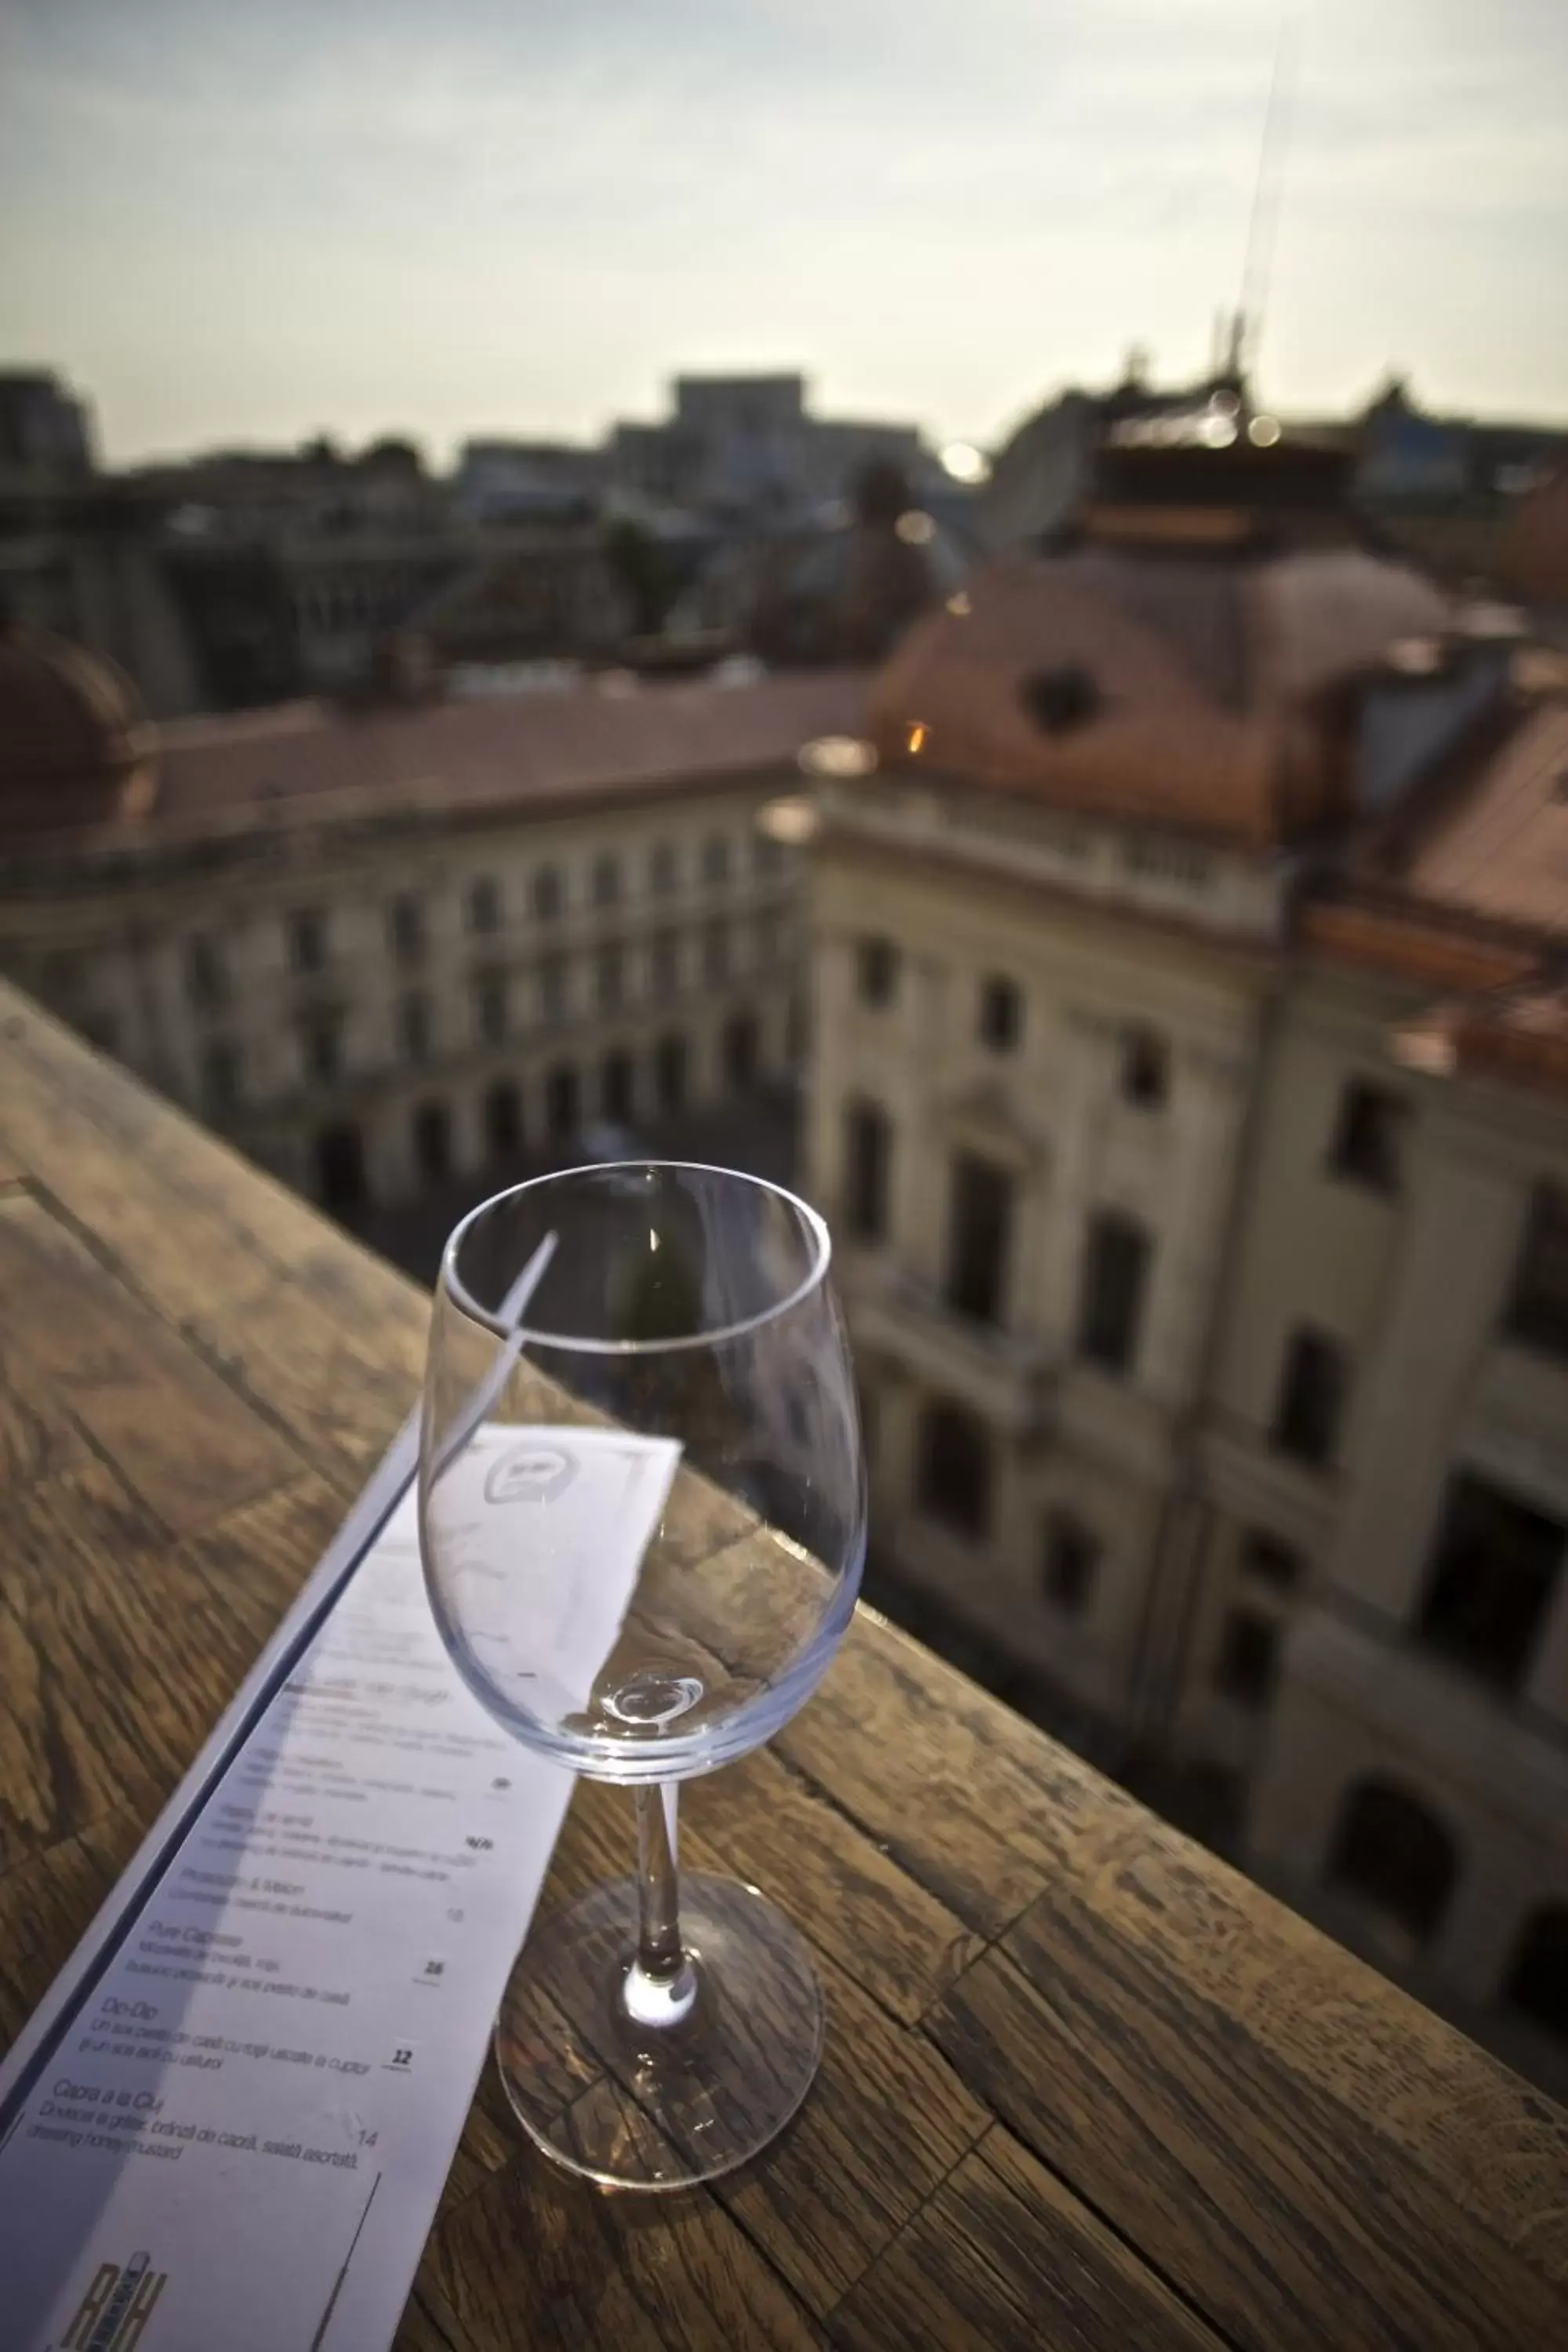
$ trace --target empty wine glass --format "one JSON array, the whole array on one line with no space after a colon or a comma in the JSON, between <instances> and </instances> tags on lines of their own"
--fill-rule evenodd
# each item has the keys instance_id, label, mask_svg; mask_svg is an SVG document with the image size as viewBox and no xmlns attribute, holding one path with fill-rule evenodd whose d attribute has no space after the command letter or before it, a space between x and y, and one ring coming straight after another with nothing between
<instances>
[{"instance_id":1,"label":"empty wine glass","mask_svg":"<svg viewBox=\"0 0 1568 2352\"><path fill-rule=\"evenodd\" d=\"M550 1175L498 1195L466 1216L447 1242L436 1290L423 1411L418 1514L426 1586L441 1636L469 1688L518 1739L576 1772L636 1789L637 1868L541 1921L524 1944L497 2019L497 2058L511 2105L547 2154L603 2183L667 2189L724 2173L753 2154L791 2117L809 2086L821 2051L823 1999L806 1941L764 1895L734 1880L677 1871L678 1784L760 1746L801 1706L826 1671L853 1612L866 1545L864 1477L854 1387L823 1220L790 1193L750 1177L704 1166L627 1161Z\"/></svg>"}]
</instances>

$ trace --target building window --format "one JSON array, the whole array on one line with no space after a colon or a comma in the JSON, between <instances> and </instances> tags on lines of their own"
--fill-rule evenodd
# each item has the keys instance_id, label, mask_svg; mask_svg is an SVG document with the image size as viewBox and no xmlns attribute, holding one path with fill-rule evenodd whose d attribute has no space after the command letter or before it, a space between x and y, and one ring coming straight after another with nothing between
<instances>
[{"instance_id":1,"label":"building window","mask_svg":"<svg viewBox=\"0 0 1568 2352\"><path fill-rule=\"evenodd\" d=\"M649 967L650 990L657 998L667 999L678 992L679 977L679 940L675 932L667 930L655 934L650 946Z\"/></svg>"},{"instance_id":2,"label":"building window","mask_svg":"<svg viewBox=\"0 0 1568 2352\"><path fill-rule=\"evenodd\" d=\"M1521 1935L1504 1990L1504 2001L1550 2032L1568 2042L1568 1907L1557 1906L1537 1910Z\"/></svg>"},{"instance_id":3,"label":"building window","mask_svg":"<svg viewBox=\"0 0 1568 2352\"><path fill-rule=\"evenodd\" d=\"M992 1052L1009 1053L1018 1048L1023 1028L1023 995L1016 983L1005 977L991 976L982 982L979 1003L978 1031L981 1043Z\"/></svg>"},{"instance_id":4,"label":"building window","mask_svg":"<svg viewBox=\"0 0 1568 2352\"><path fill-rule=\"evenodd\" d=\"M1458 1873L1458 1858L1450 1834L1426 1807L1394 1785L1373 1780L1357 1783L1349 1792L1341 1813L1327 1870L1329 1884L1351 1889L1417 1947L1429 1941L1443 1921Z\"/></svg>"},{"instance_id":5,"label":"building window","mask_svg":"<svg viewBox=\"0 0 1568 2352\"><path fill-rule=\"evenodd\" d=\"M947 1303L958 1314L979 1323L1000 1324L1005 1321L1005 1292L1010 1241L1014 1185L1009 1172L975 1155L960 1152L953 1160L950 1202L946 1293Z\"/></svg>"},{"instance_id":6,"label":"building window","mask_svg":"<svg viewBox=\"0 0 1568 2352\"><path fill-rule=\"evenodd\" d=\"M979 1542L988 1537L991 1517L991 1454L989 1431L977 1417L954 1404L934 1403L928 1407L922 1419L918 1473L918 1500L927 1515L956 1533Z\"/></svg>"},{"instance_id":7,"label":"building window","mask_svg":"<svg viewBox=\"0 0 1568 2352\"><path fill-rule=\"evenodd\" d=\"M399 1002L397 1018L399 1045L403 1058L410 1064L420 1065L429 1060L431 1049L431 1024L429 1001L424 994L414 992L404 996Z\"/></svg>"},{"instance_id":8,"label":"building window","mask_svg":"<svg viewBox=\"0 0 1568 2352\"><path fill-rule=\"evenodd\" d=\"M721 921L714 921L706 927L703 940L703 976L709 982L721 982L728 977L730 969L730 938L728 925Z\"/></svg>"},{"instance_id":9,"label":"building window","mask_svg":"<svg viewBox=\"0 0 1568 2352\"><path fill-rule=\"evenodd\" d=\"M778 917L772 913L763 913L755 923L756 960L759 970L768 971L779 959L782 937L782 927Z\"/></svg>"},{"instance_id":10,"label":"building window","mask_svg":"<svg viewBox=\"0 0 1568 2352\"><path fill-rule=\"evenodd\" d=\"M601 1108L605 1118L625 1125L630 1122L634 1115L634 1072L630 1055L617 1049L605 1055L601 1075Z\"/></svg>"},{"instance_id":11,"label":"building window","mask_svg":"<svg viewBox=\"0 0 1568 2352\"><path fill-rule=\"evenodd\" d=\"M321 913L315 909L296 909L288 918L287 929L289 963L295 973L307 974L318 972L325 967L327 950L326 926Z\"/></svg>"},{"instance_id":12,"label":"building window","mask_svg":"<svg viewBox=\"0 0 1568 2352\"><path fill-rule=\"evenodd\" d=\"M424 909L418 898L410 893L403 893L393 898L388 910L388 934L394 955L400 962L412 963L422 959L426 945Z\"/></svg>"},{"instance_id":13,"label":"building window","mask_svg":"<svg viewBox=\"0 0 1568 2352\"><path fill-rule=\"evenodd\" d=\"M1321 1333L1303 1327L1292 1332L1288 1342L1271 1435L1272 1443L1279 1450L1311 1466L1326 1466L1335 1454L1348 1387L1348 1370L1343 1351L1337 1342Z\"/></svg>"},{"instance_id":14,"label":"building window","mask_svg":"<svg viewBox=\"0 0 1568 2352\"><path fill-rule=\"evenodd\" d=\"M439 1102L426 1102L414 1111L411 1128L415 1165L419 1177L426 1182L440 1182L449 1175L451 1167L450 1124L447 1107Z\"/></svg>"},{"instance_id":15,"label":"building window","mask_svg":"<svg viewBox=\"0 0 1568 2352\"><path fill-rule=\"evenodd\" d=\"M1568 1196L1551 1186L1541 1186L1533 1195L1517 1265L1505 1324L1510 1334L1531 1347L1557 1356L1568 1356Z\"/></svg>"},{"instance_id":16,"label":"building window","mask_svg":"<svg viewBox=\"0 0 1568 2352\"><path fill-rule=\"evenodd\" d=\"M542 959L538 972L541 1021L549 1025L558 1024L565 1018L567 1011L567 964L564 956L552 955Z\"/></svg>"},{"instance_id":17,"label":"building window","mask_svg":"<svg viewBox=\"0 0 1568 2352\"><path fill-rule=\"evenodd\" d=\"M900 966L899 951L890 940L880 937L861 939L856 945L856 989L861 1002L873 1007L883 1008L892 1004L897 993Z\"/></svg>"},{"instance_id":18,"label":"building window","mask_svg":"<svg viewBox=\"0 0 1568 2352\"><path fill-rule=\"evenodd\" d=\"M1266 1706L1272 1694L1277 1674L1279 1629L1274 1618L1240 1607L1227 1612L1223 1624L1215 1666L1215 1684L1221 1693L1239 1705L1257 1711Z\"/></svg>"},{"instance_id":19,"label":"building window","mask_svg":"<svg viewBox=\"0 0 1568 2352\"><path fill-rule=\"evenodd\" d=\"M358 1209L366 1203L368 1193L363 1144L359 1129L351 1122L342 1122L320 1130L315 1139L314 1153L318 1198L331 1212L341 1213Z\"/></svg>"},{"instance_id":20,"label":"building window","mask_svg":"<svg viewBox=\"0 0 1568 2352\"><path fill-rule=\"evenodd\" d=\"M1299 1589L1305 1580L1305 1564L1300 1554L1293 1547L1263 1531L1249 1530L1243 1536L1238 1562L1241 1574L1282 1592Z\"/></svg>"},{"instance_id":21,"label":"building window","mask_svg":"<svg viewBox=\"0 0 1568 2352\"><path fill-rule=\"evenodd\" d=\"M1089 1220L1079 1323L1078 1348L1080 1357L1110 1373L1121 1374L1130 1371L1136 1358L1151 1251L1150 1238L1138 1223L1116 1212L1101 1212Z\"/></svg>"},{"instance_id":22,"label":"building window","mask_svg":"<svg viewBox=\"0 0 1568 2352\"><path fill-rule=\"evenodd\" d=\"M468 929L475 934L489 934L497 931L500 925L501 904L500 887L494 877L480 876L469 885L467 898L467 917Z\"/></svg>"},{"instance_id":23,"label":"building window","mask_svg":"<svg viewBox=\"0 0 1568 2352\"><path fill-rule=\"evenodd\" d=\"M727 836L713 835L705 841L702 851L702 874L704 882L710 886L723 885L729 880L731 861L729 842Z\"/></svg>"},{"instance_id":24,"label":"building window","mask_svg":"<svg viewBox=\"0 0 1568 2352\"><path fill-rule=\"evenodd\" d=\"M684 1108L687 1092L687 1050L684 1039L677 1035L669 1035L660 1039L656 1046L654 1059L656 1097L661 1111L673 1114Z\"/></svg>"},{"instance_id":25,"label":"building window","mask_svg":"<svg viewBox=\"0 0 1568 2352\"><path fill-rule=\"evenodd\" d=\"M1557 1583L1567 1530L1559 1521L1525 1504L1482 1477L1464 1472L1452 1480L1416 1631L1421 1643L1482 1679L1507 1691L1518 1690L1528 1678L1535 1644Z\"/></svg>"},{"instance_id":26,"label":"building window","mask_svg":"<svg viewBox=\"0 0 1568 2352\"><path fill-rule=\"evenodd\" d=\"M1401 1098L1384 1088L1359 1079L1348 1082L1342 1094L1330 1160L1332 1174L1386 1195L1398 1191L1402 1129L1406 1108Z\"/></svg>"},{"instance_id":27,"label":"building window","mask_svg":"<svg viewBox=\"0 0 1568 2352\"><path fill-rule=\"evenodd\" d=\"M206 1106L215 1114L221 1115L232 1110L237 1105L240 1090L238 1053L233 1045L226 1043L214 1043L205 1050L202 1064L202 1094Z\"/></svg>"},{"instance_id":28,"label":"building window","mask_svg":"<svg viewBox=\"0 0 1568 2352\"><path fill-rule=\"evenodd\" d=\"M481 1042L488 1045L499 1045L504 1041L508 1032L508 1003L506 982L499 976L485 976L475 981L472 989L476 1034Z\"/></svg>"},{"instance_id":29,"label":"building window","mask_svg":"<svg viewBox=\"0 0 1568 2352\"><path fill-rule=\"evenodd\" d=\"M567 1139L574 1134L580 1123L580 1096L577 1071L570 1065L561 1065L552 1069L546 1076L544 1093L546 1124L552 1138L558 1140Z\"/></svg>"},{"instance_id":30,"label":"building window","mask_svg":"<svg viewBox=\"0 0 1568 2352\"><path fill-rule=\"evenodd\" d=\"M1101 1554L1101 1545L1092 1531L1071 1512L1054 1508L1047 1513L1042 1525L1041 1586L1045 1598L1064 1614L1081 1615L1089 1601Z\"/></svg>"},{"instance_id":31,"label":"building window","mask_svg":"<svg viewBox=\"0 0 1568 2352\"><path fill-rule=\"evenodd\" d=\"M538 868L532 878L532 902L534 916L541 920L553 920L562 915L564 905L564 887L561 871L552 865Z\"/></svg>"},{"instance_id":32,"label":"building window","mask_svg":"<svg viewBox=\"0 0 1568 2352\"><path fill-rule=\"evenodd\" d=\"M887 1114L876 1104L862 1102L847 1105L845 1114L845 1172L844 1192L847 1224L851 1238L873 1245L886 1240L889 1233L892 1128Z\"/></svg>"},{"instance_id":33,"label":"building window","mask_svg":"<svg viewBox=\"0 0 1568 2352\"><path fill-rule=\"evenodd\" d=\"M650 893L655 896L668 896L677 889L679 878L679 866L676 846L668 842L659 842L653 845L648 857L648 881Z\"/></svg>"},{"instance_id":34,"label":"building window","mask_svg":"<svg viewBox=\"0 0 1568 2352\"><path fill-rule=\"evenodd\" d=\"M623 1000L623 954L619 946L612 944L600 948L596 959L596 991L599 1008L605 1012L619 1009Z\"/></svg>"},{"instance_id":35,"label":"building window","mask_svg":"<svg viewBox=\"0 0 1568 2352\"><path fill-rule=\"evenodd\" d=\"M777 876L783 869L784 856L784 845L770 834L759 831L753 839L753 866L757 876L766 878Z\"/></svg>"},{"instance_id":36,"label":"building window","mask_svg":"<svg viewBox=\"0 0 1568 2352\"><path fill-rule=\"evenodd\" d=\"M1165 1040L1156 1032L1140 1026L1124 1032L1121 1041L1119 1066L1119 1087L1122 1099L1138 1109L1162 1108L1167 1100L1169 1085L1169 1050Z\"/></svg>"},{"instance_id":37,"label":"building window","mask_svg":"<svg viewBox=\"0 0 1568 2352\"><path fill-rule=\"evenodd\" d=\"M336 1013L324 1013L303 1024L300 1031L301 1051L306 1075L314 1083L327 1085L334 1083L341 1077L342 1069L342 1020Z\"/></svg>"},{"instance_id":38,"label":"building window","mask_svg":"<svg viewBox=\"0 0 1568 2352\"><path fill-rule=\"evenodd\" d=\"M753 1013L738 1013L726 1024L721 1038L721 1056L727 1087L732 1093L742 1095L749 1092L757 1085L760 1057L758 1024Z\"/></svg>"},{"instance_id":39,"label":"building window","mask_svg":"<svg viewBox=\"0 0 1568 2352\"><path fill-rule=\"evenodd\" d=\"M521 1150L523 1137L521 1095L515 1083L503 1078L491 1085L483 1097L482 1117L487 1152L494 1160L513 1158Z\"/></svg>"},{"instance_id":40,"label":"building window","mask_svg":"<svg viewBox=\"0 0 1568 2352\"><path fill-rule=\"evenodd\" d=\"M594 903L604 908L618 904L621 893L621 871L619 860L613 853L605 853L597 857L594 865L592 887Z\"/></svg>"},{"instance_id":41,"label":"building window","mask_svg":"<svg viewBox=\"0 0 1568 2352\"><path fill-rule=\"evenodd\" d=\"M228 975L225 958L219 944L206 934L196 934L187 940L185 953L185 987L192 1003L203 1009L216 1009L228 1001Z\"/></svg>"}]
</instances>

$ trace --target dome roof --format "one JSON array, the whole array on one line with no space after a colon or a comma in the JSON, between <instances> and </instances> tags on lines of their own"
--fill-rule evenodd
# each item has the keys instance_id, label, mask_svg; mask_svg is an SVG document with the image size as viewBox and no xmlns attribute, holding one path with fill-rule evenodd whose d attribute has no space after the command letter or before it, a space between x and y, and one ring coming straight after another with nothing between
<instances>
[{"instance_id":1,"label":"dome roof","mask_svg":"<svg viewBox=\"0 0 1568 2352\"><path fill-rule=\"evenodd\" d=\"M0 620L0 832L74 830L142 810L151 800L154 779L150 762L150 731L132 685L112 663L57 635L21 622Z\"/></svg>"},{"instance_id":2,"label":"dome roof","mask_svg":"<svg viewBox=\"0 0 1568 2352\"><path fill-rule=\"evenodd\" d=\"M1398 638L1440 634L1449 616L1446 599L1410 568L1350 547L1293 551L1262 561L1172 559L1088 546L1052 558L1006 553L971 573L963 596L918 621L878 677L870 696L870 726L884 768L931 767L1073 809L1211 830L1258 845L1288 837L1335 815L1345 791L1335 715L1338 697L1381 662Z\"/></svg>"}]
</instances>

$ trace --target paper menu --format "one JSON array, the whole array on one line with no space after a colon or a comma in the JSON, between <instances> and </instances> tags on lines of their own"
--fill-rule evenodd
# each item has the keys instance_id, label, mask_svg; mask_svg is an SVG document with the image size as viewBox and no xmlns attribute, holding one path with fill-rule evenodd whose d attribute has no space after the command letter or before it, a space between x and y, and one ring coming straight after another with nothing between
<instances>
[{"instance_id":1,"label":"paper menu","mask_svg":"<svg viewBox=\"0 0 1568 2352\"><path fill-rule=\"evenodd\" d=\"M309 1650L220 1776L109 1966L69 2023L0 2146L0 2331L14 2352L380 2352L393 2335L465 2118L505 1979L531 1915L570 1792L570 1777L511 1739L463 1685L435 1631L419 1567L413 1493L406 1493ZM479 1431L462 1470L489 1565L549 1555L563 1573L550 1580L521 1575L504 1624L519 1658L533 1641L548 1674L588 1680L613 1645L678 1458L674 1445L604 1431ZM542 1448L569 1477L536 1476Z\"/></svg>"}]
</instances>

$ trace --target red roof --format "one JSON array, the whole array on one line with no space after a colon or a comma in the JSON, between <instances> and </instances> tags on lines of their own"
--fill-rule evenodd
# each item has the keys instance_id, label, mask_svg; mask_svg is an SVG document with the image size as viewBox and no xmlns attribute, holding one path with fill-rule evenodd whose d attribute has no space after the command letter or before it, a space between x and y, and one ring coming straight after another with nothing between
<instances>
[{"instance_id":1,"label":"red roof","mask_svg":"<svg viewBox=\"0 0 1568 2352\"><path fill-rule=\"evenodd\" d=\"M616 677L559 690L353 715L310 703L164 726L156 736L159 796L138 837L183 836L272 824L310 824L380 813L539 811L718 783L733 777L793 768L801 744L819 735L855 731L863 722L866 685L862 674L849 670L770 677L730 686L709 679L648 685Z\"/></svg>"}]
</instances>

